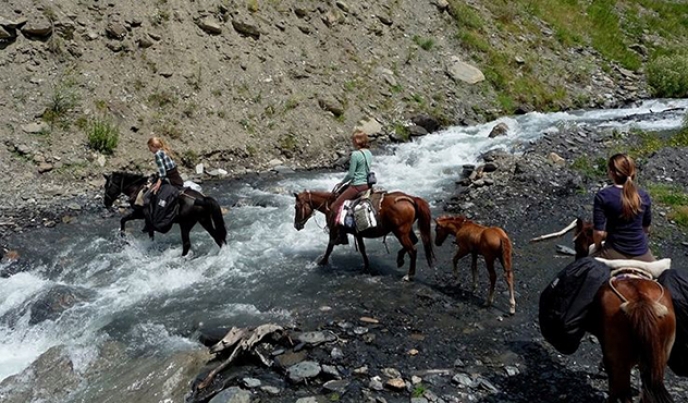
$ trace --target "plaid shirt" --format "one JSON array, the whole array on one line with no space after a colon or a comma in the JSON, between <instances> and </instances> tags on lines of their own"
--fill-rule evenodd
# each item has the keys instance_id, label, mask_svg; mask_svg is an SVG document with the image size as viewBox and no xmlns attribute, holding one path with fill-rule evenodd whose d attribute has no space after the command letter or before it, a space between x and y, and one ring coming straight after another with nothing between
<instances>
[{"instance_id":1,"label":"plaid shirt","mask_svg":"<svg viewBox=\"0 0 688 403\"><path fill-rule=\"evenodd\" d=\"M163 150L158 150L155 154L155 161L158 169L159 175L161 179L165 179L167 176L167 172L172 169L176 168L176 165L170 158Z\"/></svg>"}]
</instances>

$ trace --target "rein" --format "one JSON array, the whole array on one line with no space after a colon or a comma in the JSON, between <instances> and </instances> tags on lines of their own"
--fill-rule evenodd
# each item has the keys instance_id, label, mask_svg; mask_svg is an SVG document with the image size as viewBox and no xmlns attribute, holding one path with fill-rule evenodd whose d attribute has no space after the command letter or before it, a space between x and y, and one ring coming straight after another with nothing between
<instances>
[{"instance_id":1,"label":"rein","mask_svg":"<svg viewBox=\"0 0 688 403\"><path fill-rule=\"evenodd\" d=\"M124 193L125 186L124 183L125 179L125 175L121 175L121 178L118 191L118 195ZM126 188L130 186L135 185L148 179L144 176L135 180L131 183L126 185ZM106 199L111 200L114 202L116 198L117 197L113 198L106 192L105 197Z\"/></svg>"},{"instance_id":2,"label":"rein","mask_svg":"<svg viewBox=\"0 0 688 403\"><path fill-rule=\"evenodd\" d=\"M315 212L327 204L327 200L323 201L319 206L315 207L313 206L312 195L310 191L305 191L308 195L308 204L311 208L311 213L301 221L297 224L304 225L313 215L314 217ZM316 225L322 229L323 229L327 228L324 226L320 226L320 225L317 220L317 215L315 218Z\"/></svg>"}]
</instances>

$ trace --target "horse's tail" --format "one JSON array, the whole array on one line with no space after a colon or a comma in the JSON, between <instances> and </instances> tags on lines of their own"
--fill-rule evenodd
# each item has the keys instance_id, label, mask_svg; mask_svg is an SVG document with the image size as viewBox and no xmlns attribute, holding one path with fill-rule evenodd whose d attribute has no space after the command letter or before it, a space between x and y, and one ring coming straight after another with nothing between
<instances>
[{"instance_id":1,"label":"horse's tail","mask_svg":"<svg viewBox=\"0 0 688 403\"><path fill-rule=\"evenodd\" d=\"M213 238L220 247L224 244L226 244L226 239L227 233L221 207L216 200L209 196L205 196L204 199L205 204L208 206L213 224L214 230Z\"/></svg>"},{"instance_id":2,"label":"horse's tail","mask_svg":"<svg viewBox=\"0 0 688 403\"><path fill-rule=\"evenodd\" d=\"M432 245L431 226L432 219L429 204L424 199L417 197L413 198L416 210L416 214L418 218L418 224L421 235L421 239L424 247L425 256L429 266L432 267L435 256Z\"/></svg>"},{"instance_id":3,"label":"horse's tail","mask_svg":"<svg viewBox=\"0 0 688 403\"><path fill-rule=\"evenodd\" d=\"M501 240L501 246L502 260L504 268L507 271L512 269L512 244L509 238L506 233L502 231L503 232Z\"/></svg>"},{"instance_id":4,"label":"horse's tail","mask_svg":"<svg viewBox=\"0 0 688 403\"><path fill-rule=\"evenodd\" d=\"M668 360L669 348L665 345L668 335L661 335L660 322L669 312L665 306L653 300L646 294L638 292L637 299L623 303L621 307L630 321L633 341L639 345L640 360L639 364L642 389L643 402L650 403L673 403L674 401L664 385L664 369Z\"/></svg>"}]
</instances>

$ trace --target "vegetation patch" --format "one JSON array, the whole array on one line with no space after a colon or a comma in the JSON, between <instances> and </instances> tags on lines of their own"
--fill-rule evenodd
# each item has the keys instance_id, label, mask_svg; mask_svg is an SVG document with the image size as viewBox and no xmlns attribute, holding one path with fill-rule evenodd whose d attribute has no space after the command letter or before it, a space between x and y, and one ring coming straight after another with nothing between
<instances>
[{"instance_id":1,"label":"vegetation patch","mask_svg":"<svg viewBox=\"0 0 688 403\"><path fill-rule=\"evenodd\" d=\"M683 228L688 228L688 195L680 186L651 183L646 186L647 190L654 202L669 208L667 218L674 221L678 225Z\"/></svg>"},{"instance_id":2,"label":"vegetation patch","mask_svg":"<svg viewBox=\"0 0 688 403\"><path fill-rule=\"evenodd\" d=\"M435 43L433 38L423 38L417 35L414 35L413 38L414 43L415 43L421 48L427 51L429 51L434 47Z\"/></svg>"},{"instance_id":3,"label":"vegetation patch","mask_svg":"<svg viewBox=\"0 0 688 403\"><path fill-rule=\"evenodd\" d=\"M658 57L649 63L647 71L648 82L653 90L653 95L659 97L679 98L688 97L688 54L682 54L666 55Z\"/></svg>"},{"instance_id":4,"label":"vegetation patch","mask_svg":"<svg viewBox=\"0 0 688 403\"><path fill-rule=\"evenodd\" d=\"M606 176L607 171L607 162L605 158L601 157L597 158L592 161L586 156L582 156L573 161L571 168L576 171L580 173L589 179L593 179Z\"/></svg>"},{"instance_id":5,"label":"vegetation patch","mask_svg":"<svg viewBox=\"0 0 688 403\"><path fill-rule=\"evenodd\" d=\"M110 120L102 118L96 118L91 120L87 126L87 134L88 144L91 149L98 151L104 154L112 154L117 146L119 141L119 128L110 121Z\"/></svg>"},{"instance_id":6,"label":"vegetation patch","mask_svg":"<svg viewBox=\"0 0 688 403\"><path fill-rule=\"evenodd\" d=\"M74 88L74 82L70 80L65 80L59 82L54 88L47 103L46 108L41 118L53 127L57 124L61 127L65 129L69 127L69 123L68 116L71 111L78 106L79 98Z\"/></svg>"}]
</instances>

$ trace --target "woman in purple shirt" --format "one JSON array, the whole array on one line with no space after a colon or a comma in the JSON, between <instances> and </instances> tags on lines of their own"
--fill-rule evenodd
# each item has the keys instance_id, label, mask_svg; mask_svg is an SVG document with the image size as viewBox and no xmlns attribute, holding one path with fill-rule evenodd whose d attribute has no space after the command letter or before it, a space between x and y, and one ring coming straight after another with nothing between
<instances>
[{"instance_id":1,"label":"woman in purple shirt","mask_svg":"<svg viewBox=\"0 0 688 403\"><path fill-rule=\"evenodd\" d=\"M645 261L655 261L654 257L649 248L648 235L651 222L651 201L649 195L635 185L636 168L632 159L624 154L615 154L608 160L608 173L614 184L601 190L595 195L593 216L595 251L594 256L610 259L633 259ZM606 240L603 247L602 240Z\"/></svg>"}]
</instances>

